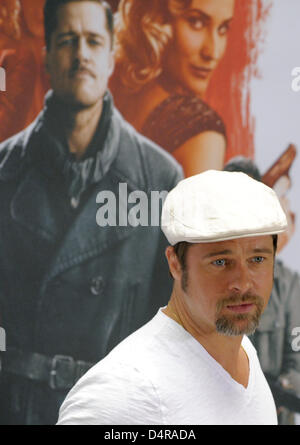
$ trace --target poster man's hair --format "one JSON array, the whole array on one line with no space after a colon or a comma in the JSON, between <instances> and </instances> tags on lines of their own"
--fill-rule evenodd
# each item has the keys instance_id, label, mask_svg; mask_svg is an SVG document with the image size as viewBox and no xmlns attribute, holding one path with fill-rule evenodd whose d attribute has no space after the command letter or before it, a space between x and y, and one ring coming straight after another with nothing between
<instances>
[{"instance_id":1,"label":"poster man's hair","mask_svg":"<svg viewBox=\"0 0 300 445\"><path fill-rule=\"evenodd\" d=\"M45 35L46 47L48 51L50 49L51 41L51 34L55 31L57 24L57 11L60 6L74 1L81 2L88 1L86 0L46 0L44 11L44 21ZM113 14L111 9L108 3L102 0L88 0L102 5L105 11L107 28L111 38L111 46L113 46L114 36L114 23Z\"/></svg>"}]
</instances>

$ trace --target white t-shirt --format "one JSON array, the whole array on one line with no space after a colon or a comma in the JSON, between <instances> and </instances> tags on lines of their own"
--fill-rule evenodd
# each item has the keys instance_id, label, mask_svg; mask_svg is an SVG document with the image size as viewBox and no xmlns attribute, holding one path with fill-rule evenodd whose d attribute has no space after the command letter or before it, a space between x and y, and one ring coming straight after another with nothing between
<instances>
[{"instance_id":1,"label":"white t-shirt","mask_svg":"<svg viewBox=\"0 0 300 445\"><path fill-rule=\"evenodd\" d=\"M112 352L84 375L69 393L60 410L59 425L71 424L116 425L212 425L224 424L241 425L277 424L276 408L271 392L261 369L255 349L249 339L244 336L242 344L248 356L250 368L249 380L247 388L236 382L224 368L208 354L201 344L181 326L166 315L160 309L157 315L148 323L119 344Z\"/></svg>"}]
</instances>

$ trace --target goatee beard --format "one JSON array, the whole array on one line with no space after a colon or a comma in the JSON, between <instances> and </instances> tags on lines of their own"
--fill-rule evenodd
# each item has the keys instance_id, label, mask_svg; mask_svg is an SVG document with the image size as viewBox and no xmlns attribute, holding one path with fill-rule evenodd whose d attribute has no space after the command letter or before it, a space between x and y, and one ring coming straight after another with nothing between
<instances>
[{"instance_id":1,"label":"goatee beard","mask_svg":"<svg viewBox=\"0 0 300 445\"><path fill-rule=\"evenodd\" d=\"M245 295L234 294L222 300L217 304L216 311L216 319L215 323L217 332L223 335L230 336L250 335L254 333L258 325L263 310L264 302L261 297L249 293L243 294ZM250 313L232 314L221 315L222 309L231 304L241 304L245 302L255 304L255 310Z\"/></svg>"}]
</instances>

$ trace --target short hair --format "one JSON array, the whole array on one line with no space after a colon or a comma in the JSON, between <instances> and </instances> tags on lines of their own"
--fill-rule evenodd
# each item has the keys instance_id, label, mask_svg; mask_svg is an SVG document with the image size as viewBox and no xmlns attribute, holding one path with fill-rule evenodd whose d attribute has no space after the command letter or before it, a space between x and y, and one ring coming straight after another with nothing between
<instances>
[{"instance_id":1,"label":"short hair","mask_svg":"<svg viewBox=\"0 0 300 445\"><path fill-rule=\"evenodd\" d=\"M114 38L114 20L112 11L110 5L106 1L102 0L46 0L44 8L44 21L45 37L46 47L48 51L50 49L51 41L51 37L57 26L57 11L60 6L75 1L79 2L92 1L99 4L103 6L105 12L107 29L110 35L111 41L111 47L113 46Z\"/></svg>"},{"instance_id":2,"label":"short hair","mask_svg":"<svg viewBox=\"0 0 300 445\"><path fill-rule=\"evenodd\" d=\"M174 251L179 261L182 271L185 271L186 269L186 257L188 249L192 244L185 241L181 241L183 242L179 242L175 245L174 246Z\"/></svg>"},{"instance_id":3,"label":"short hair","mask_svg":"<svg viewBox=\"0 0 300 445\"><path fill-rule=\"evenodd\" d=\"M233 158L226 164L225 165L223 169L224 171L235 172L242 172L246 174L256 180L260 182L262 181L262 177L260 172L257 166L252 160L252 159L244 157L245 156L237 156Z\"/></svg>"}]
</instances>

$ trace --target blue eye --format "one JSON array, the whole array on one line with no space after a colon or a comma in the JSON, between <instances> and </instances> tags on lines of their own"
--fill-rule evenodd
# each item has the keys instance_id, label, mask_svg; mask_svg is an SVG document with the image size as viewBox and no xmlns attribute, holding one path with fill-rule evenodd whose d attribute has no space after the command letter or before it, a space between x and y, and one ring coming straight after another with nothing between
<instances>
[{"instance_id":1,"label":"blue eye","mask_svg":"<svg viewBox=\"0 0 300 445\"><path fill-rule=\"evenodd\" d=\"M214 263L211 264L217 265L215 266L221 267L225 266L226 262L226 260L224 259L218 259L212 262Z\"/></svg>"},{"instance_id":2,"label":"blue eye","mask_svg":"<svg viewBox=\"0 0 300 445\"><path fill-rule=\"evenodd\" d=\"M259 256L253 258L253 262L258 263L258 264L264 262L264 259L266 258Z\"/></svg>"}]
</instances>

